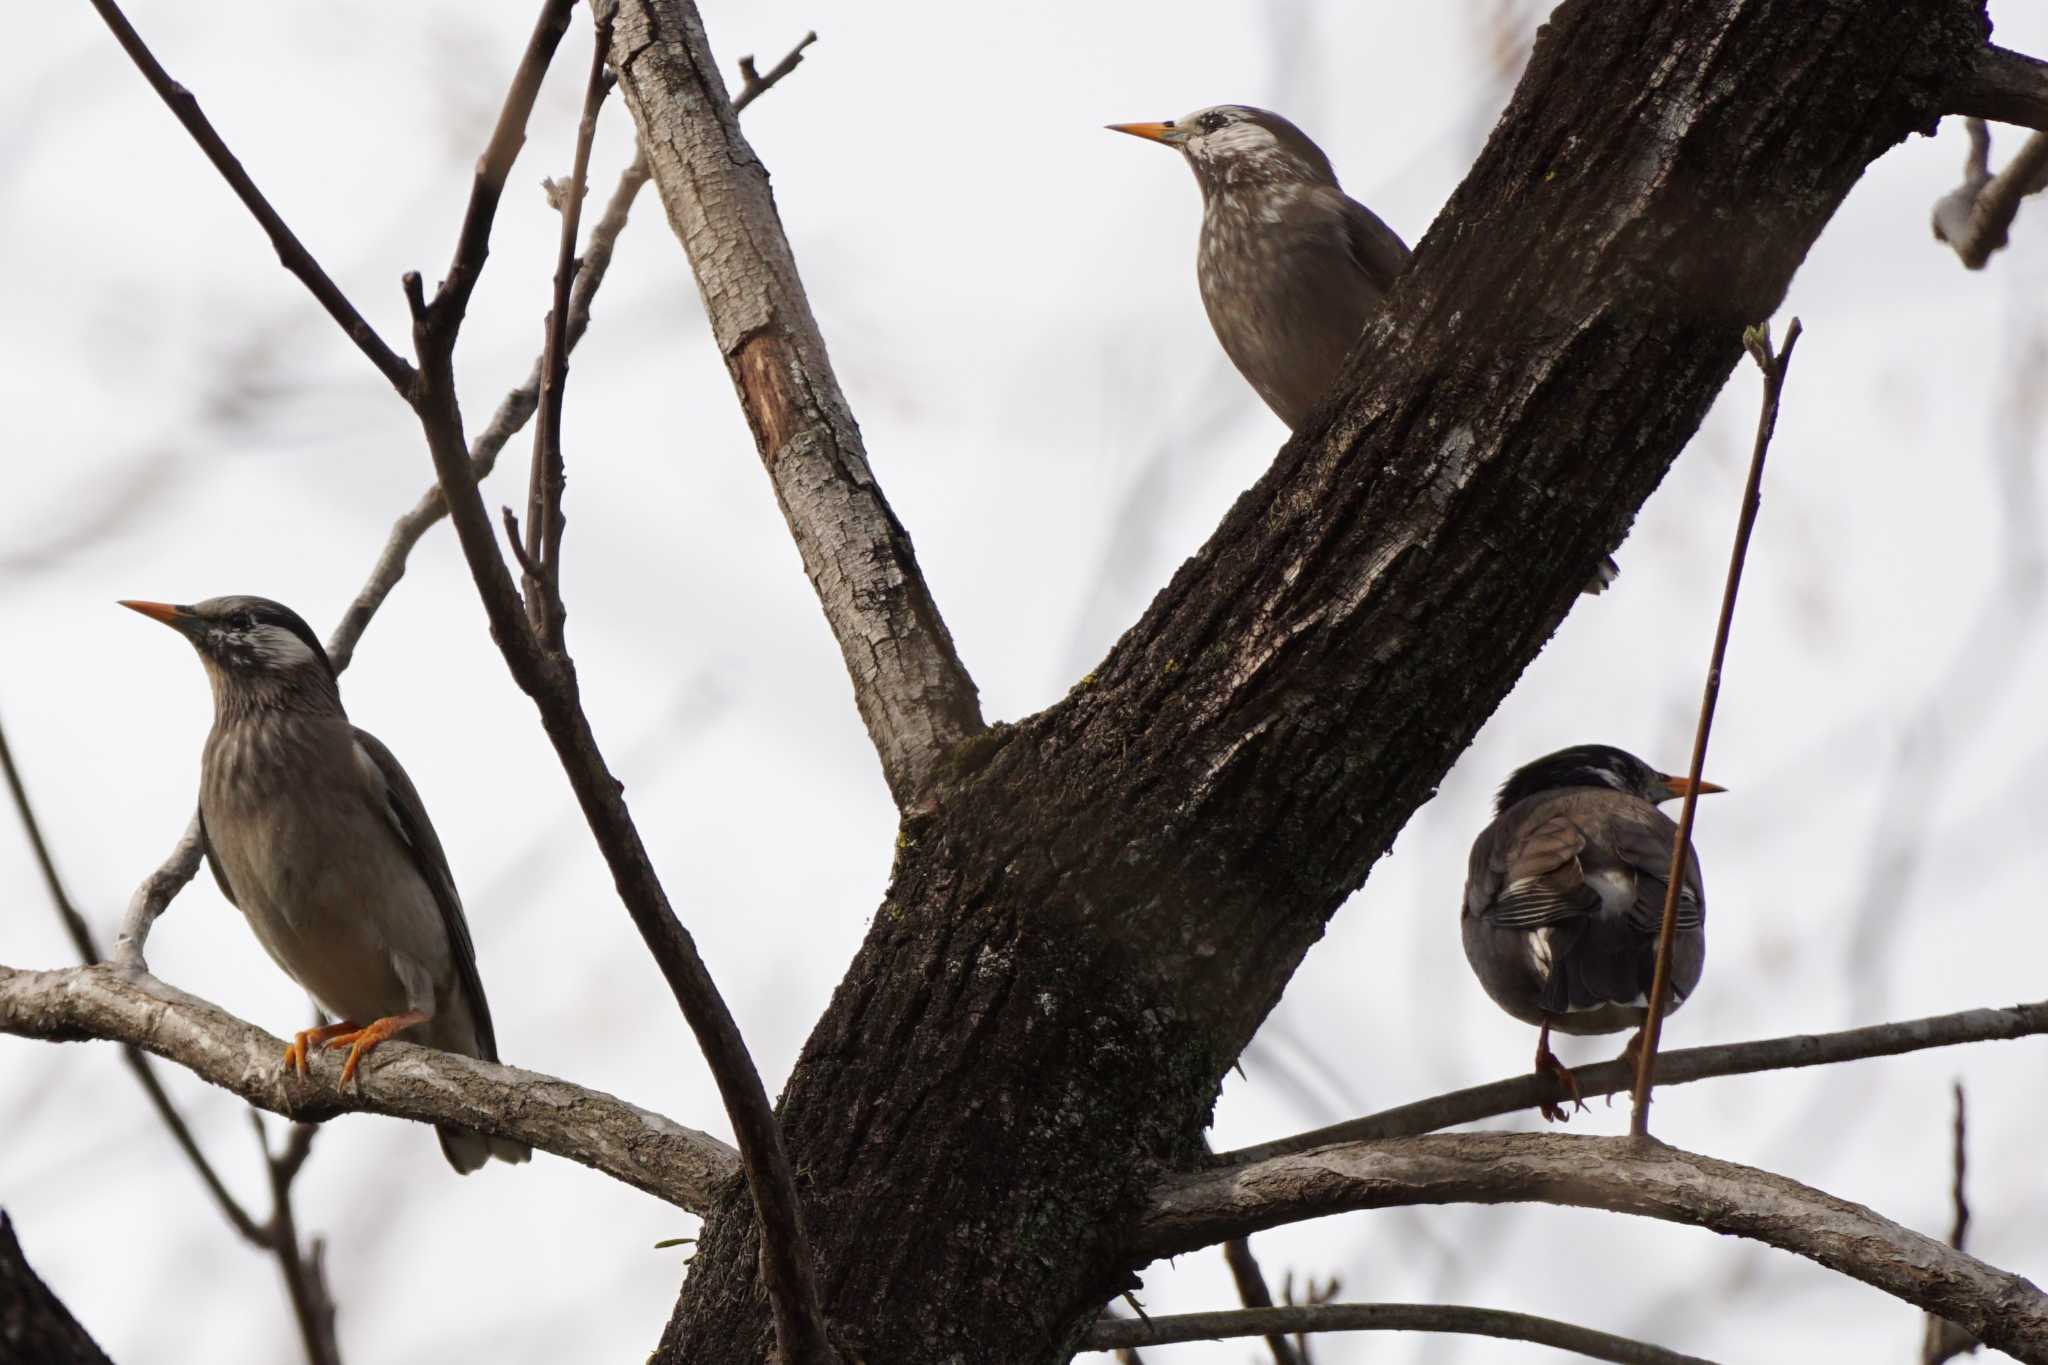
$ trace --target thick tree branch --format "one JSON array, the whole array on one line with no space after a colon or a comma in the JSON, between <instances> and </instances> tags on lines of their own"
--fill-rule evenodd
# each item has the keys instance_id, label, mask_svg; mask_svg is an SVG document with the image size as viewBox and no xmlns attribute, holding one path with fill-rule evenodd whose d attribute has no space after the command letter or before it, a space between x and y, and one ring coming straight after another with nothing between
<instances>
[{"instance_id":1,"label":"thick tree branch","mask_svg":"<svg viewBox=\"0 0 2048 1365\"><path fill-rule=\"evenodd\" d=\"M898 806L917 808L949 752L984 728L974 687L921 574L910 539L882 493L809 305L762 166L741 133L706 41L700 17L689 0L623 0L614 32L612 59L672 225L690 257L713 330L808 574L846 662L859 708Z\"/></svg>"},{"instance_id":2,"label":"thick tree branch","mask_svg":"<svg viewBox=\"0 0 2048 1365\"><path fill-rule=\"evenodd\" d=\"M265 198L204 115L192 94L169 76L112 0L91 1L126 53L268 235L283 267L298 277L368 359L402 396L409 396L415 375L410 365L397 355L351 304Z\"/></svg>"},{"instance_id":3,"label":"thick tree branch","mask_svg":"<svg viewBox=\"0 0 2048 1365\"><path fill-rule=\"evenodd\" d=\"M7 1213L0 1211L0 1361L10 1365L111 1365L108 1359L84 1328L29 1266Z\"/></svg>"},{"instance_id":4,"label":"thick tree branch","mask_svg":"<svg viewBox=\"0 0 2048 1365\"><path fill-rule=\"evenodd\" d=\"M1816 1035L1801 1035L1664 1052L1657 1057L1656 1085L1669 1086L1726 1076L1840 1063L1976 1042L2010 1040L2048 1034L2048 1001L2002 1008L1972 1010ZM1554 1078L1525 1075L1437 1096L1330 1126L1218 1155L1218 1163L1237 1164L1344 1143L1416 1136L1569 1098ZM1575 1069L1582 1093L1588 1098L1623 1092L1633 1084L1633 1072L1620 1061L1610 1061Z\"/></svg>"},{"instance_id":5,"label":"thick tree branch","mask_svg":"<svg viewBox=\"0 0 2048 1365\"><path fill-rule=\"evenodd\" d=\"M1947 94L1941 111L2037 129L2048 129L2048 63L1986 43Z\"/></svg>"},{"instance_id":6,"label":"thick tree branch","mask_svg":"<svg viewBox=\"0 0 2048 1365\"><path fill-rule=\"evenodd\" d=\"M1100 1350L1257 1336L1285 1340L1285 1334L1348 1331L1405 1331L1461 1334L1528 1342L1624 1365L1710 1365L1700 1358L1567 1322L1515 1312L1464 1306L1390 1303L1281 1307L1162 1316L1147 1321L1116 1319L1099 1320L1086 1339L1087 1349Z\"/></svg>"},{"instance_id":7,"label":"thick tree branch","mask_svg":"<svg viewBox=\"0 0 2048 1365\"><path fill-rule=\"evenodd\" d=\"M1856 1205L1778 1175L1631 1138L1570 1137L1548 1134L1454 1134L1339 1146L1178 1177L1163 1183L1136 1231L1134 1251L1143 1259L1175 1255L1259 1230L1347 1211L1423 1204L1540 1202L1654 1217L1760 1241L1799 1255L1942 1316L2025 1361L2048 1361L2048 1297L2028 1280L1990 1266Z\"/></svg>"},{"instance_id":8,"label":"thick tree branch","mask_svg":"<svg viewBox=\"0 0 2048 1365\"><path fill-rule=\"evenodd\" d=\"M312 1124L346 1113L376 1113L428 1123L450 1124L514 1139L582 1164L694 1213L705 1213L738 1169L737 1155L726 1144L645 1109L551 1076L395 1041L366 1056L359 1073L361 1086L338 1087L339 1060L317 1053L312 1076L304 1080L279 1064L283 1041L209 1003L146 975L106 965L36 972L0 966L0 1032L61 1042L100 1039L129 1043L186 1068L263 1110Z\"/></svg>"}]
</instances>

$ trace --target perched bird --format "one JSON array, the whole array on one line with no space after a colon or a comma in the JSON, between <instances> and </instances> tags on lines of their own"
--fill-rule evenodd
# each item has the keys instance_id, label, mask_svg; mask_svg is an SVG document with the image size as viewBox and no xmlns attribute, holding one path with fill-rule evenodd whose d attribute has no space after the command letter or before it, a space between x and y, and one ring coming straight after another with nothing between
<instances>
[{"instance_id":1,"label":"perched bird","mask_svg":"<svg viewBox=\"0 0 2048 1365\"><path fill-rule=\"evenodd\" d=\"M1631 754L1609 746L1584 744L1548 755L1515 770L1497 794L1495 820L1474 840L1460 921L1466 957L1485 990L1508 1014L1540 1028L1535 1070L1558 1077L1577 1099L1575 1079L1549 1050L1549 1032L1601 1035L1644 1023L1677 827L1657 806L1692 789L1687 778L1659 773ZM1689 846L1678 898L1667 1016L1688 998L1702 975L1705 953L1705 899L1697 856ZM1564 1111L1545 1103L1544 1117L1559 1121ZM1696 789L1704 795L1725 790L1703 780Z\"/></svg>"},{"instance_id":2,"label":"perched bird","mask_svg":"<svg viewBox=\"0 0 2048 1365\"><path fill-rule=\"evenodd\" d=\"M1240 105L1218 105L1169 122L1111 124L1108 128L1177 148L1193 169L1205 202L1196 269L1200 294L1218 341L1241 374L1290 430L1298 430L1331 388L1367 321L1407 262L1410 250L1380 217L1342 191L1328 156L1292 123L1274 112ZM1584 591L1597 593L1612 582L1618 570L1610 557Z\"/></svg>"},{"instance_id":3,"label":"perched bird","mask_svg":"<svg viewBox=\"0 0 2048 1365\"><path fill-rule=\"evenodd\" d=\"M296 1033L283 1062L306 1075L309 1047L350 1048L340 1081L349 1082L366 1052L403 1030L411 1040L487 1061L497 1061L494 1033L467 925L444 852L412 782L384 744L348 722L331 661L302 618L276 602L254 596L227 596L187 605L126 600L121 604L178 630L196 648L213 689L215 717L203 751L199 808L204 853L225 897L240 909L269 956L308 993L333 1024ZM473 1172L489 1158L522 1163L531 1154L524 1144L455 1127L437 1127L443 1153L458 1172Z\"/></svg>"}]
</instances>

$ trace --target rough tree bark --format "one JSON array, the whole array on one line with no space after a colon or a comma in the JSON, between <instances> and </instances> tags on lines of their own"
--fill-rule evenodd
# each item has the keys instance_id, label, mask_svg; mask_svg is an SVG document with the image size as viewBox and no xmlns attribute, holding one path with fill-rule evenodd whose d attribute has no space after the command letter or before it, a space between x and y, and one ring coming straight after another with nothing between
<instances>
[{"instance_id":1,"label":"rough tree bark","mask_svg":"<svg viewBox=\"0 0 2048 1365\"><path fill-rule=\"evenodd\" d=\"M0 1365L110 1365L107 1357L64 1305L29 1266L8 1215L0 1211Z\"/></svg>"},{"instance_id":2,"label":"rough tree bark","mask_svg":"<svg viewBox=\"0 0 2048 1365\"><path fill-rule=\"evenodd\" d=\"M1161 1169L1194 1165L1218 1083L1312 943L1542 645L1684 445L1741 353L1743 329L1770 317L1801 260L1867 164L1912 131L1930 127L1989 31L1974 0L1745 1L1570 0L1548 22L1510 107L1351 360L1338 400L1301 432L1099 668L1049 711L960 744L932 800L906 818L891 884L861 950L802 1055L782 1103L831 1320L867 1361L1059 1361L1131 1273L1133 1223ZM736 1187L710 1220L658 1358L670 1362L760 1361L769 1347L750 1209ZM687 10L678 0L644 0L660 14Z\"/></svg>"}]
</instances>

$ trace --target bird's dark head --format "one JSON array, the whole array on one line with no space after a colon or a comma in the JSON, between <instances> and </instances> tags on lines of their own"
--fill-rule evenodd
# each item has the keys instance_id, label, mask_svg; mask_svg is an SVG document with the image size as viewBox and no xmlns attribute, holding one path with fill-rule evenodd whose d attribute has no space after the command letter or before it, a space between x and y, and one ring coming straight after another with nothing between
<instances>
[{"instance_id":1,"label":"bird's dark head","mask_svg":"<svg viewBox=\"0 0 2048 1365\"><path fill-rule=\"evenodd\" d=\"M217 597L186 606L126 599L121 604L177 630L195 647L213 683L217 707L278 705L323 710L325 701L339 706L337 676L322 644L303 619L287 607L265 598L241 595Z\"/></svg>"},{"instance_id":2,"label":"bird's dark head","mask_svg":"<svg viewBox=\"0 0 2048 1365\"><path fill-rule=\"evenodd\" d=\"M1580 745L1554 752L1517 769L1502 786L1495 801L1496 815L1532 795L1572 788L1605 788L1633 795L1653 805L1684 795L1692 788L1688 778L1661 773L1628 752L1606 745ZM1700 794L1718 793L1726 789L1702 780L1697 789Z\"/></svg>"},{"instance_id":3,"label":"bird's dark head","mask_svg":"<svg viewBox=\"0 0 2048 1365\"><path fill-rule=\"evenodd\" d=\"M1276 113L1243 105L1221 105L1199 110L1171 122L1107 125L1111 129L1178 148L1193 168L1206 198L1219 192L1298 184L1337 186L1337 178L1328 158L1300 129Z\"/></svg>"}]
</instances>

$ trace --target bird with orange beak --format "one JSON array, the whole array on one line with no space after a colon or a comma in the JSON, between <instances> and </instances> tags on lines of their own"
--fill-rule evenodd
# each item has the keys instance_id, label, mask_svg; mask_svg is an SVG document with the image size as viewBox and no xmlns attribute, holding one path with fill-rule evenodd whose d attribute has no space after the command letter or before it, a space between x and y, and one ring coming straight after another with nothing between
<instances>
[{"instance_id":1,"label":"bird with orange beak","mask_svg":"<svg viewBox=\"0 0 2048 1365\"><path fill-rule=\"evenodd\" d=\"M1495 818L1478 836L1471 849L1461 917L1464 951L1484 990L1509 1015L1540 1028L1535 1070L1558 1077L1578 1100L1573 1074L1549 1051L1549 1033L1606 1034L1641 1025L1646 1018L1678 827L1657 805L1694 790L1687 778L1660 773L1626 751L1603 745L1582 745L1553 753L1517 769L1497 793ZM1705 898L1697 854L1688 845L1681 871L1666 1016L1685 1003L1703 975ZM1541 1112L1554 1122L1565 1118L1563 1110L1546 1102ZM1701 795L1725 790L1701 781Z\"/></svg>"}]
</instances>

